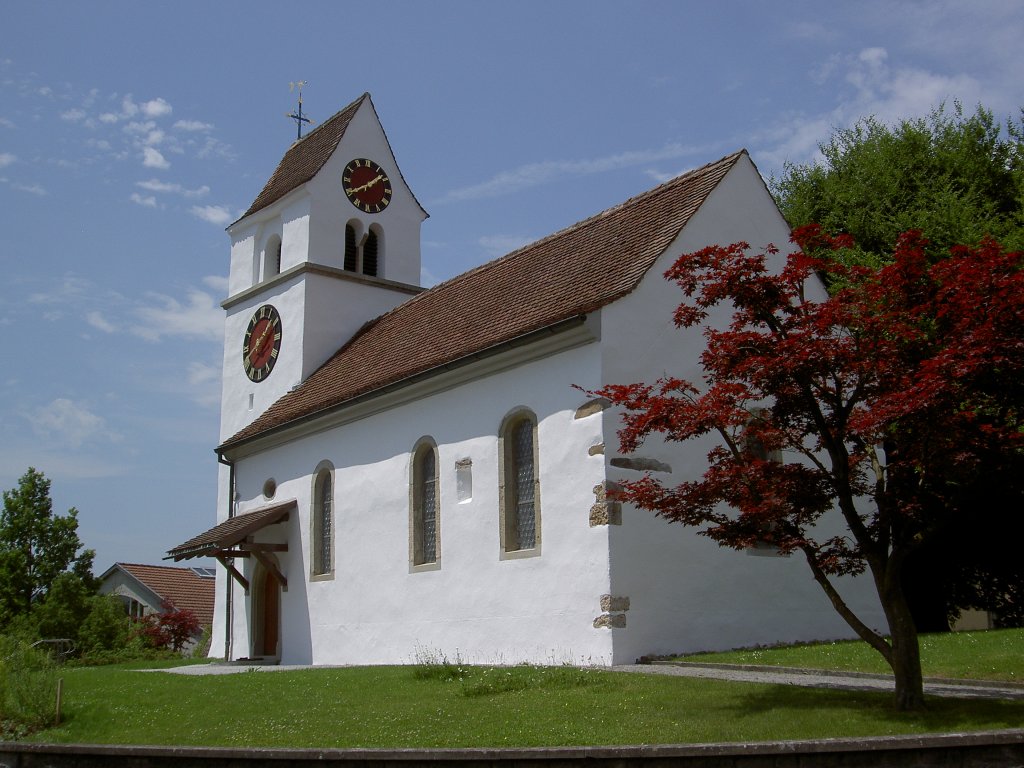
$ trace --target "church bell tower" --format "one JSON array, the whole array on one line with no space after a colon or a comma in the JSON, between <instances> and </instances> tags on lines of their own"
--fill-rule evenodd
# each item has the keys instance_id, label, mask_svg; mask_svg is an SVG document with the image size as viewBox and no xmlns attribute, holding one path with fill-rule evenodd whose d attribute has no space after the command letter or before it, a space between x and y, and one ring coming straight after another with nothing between
<instances>
[{"instance_id":1,"label":"church bell tower","mask_svg":"<svg viewBox=\"0 0 1024 768\"><path fill-rule=\"evenodd\" d=\"M404 181L368 93L363 95L289 147L276 170L244 215L227 229L232 241L228 297L223 303L226 314L220 442L237 433L320 366L368 322L420 292L420 228L427 215Z\"/></svg>"}]
</instances>

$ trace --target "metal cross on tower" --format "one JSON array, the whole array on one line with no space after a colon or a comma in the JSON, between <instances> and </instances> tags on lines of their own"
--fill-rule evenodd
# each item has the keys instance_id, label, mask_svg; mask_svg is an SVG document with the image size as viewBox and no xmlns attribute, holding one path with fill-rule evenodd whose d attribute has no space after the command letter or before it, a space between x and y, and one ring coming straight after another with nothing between
<instances>
[{"instance_id":1,"label":"metal cross on tower","mask_svg":"<svg viewBox=\"0 0 1024 768\"><path fill-rule=\"evenodd\" d=\"M303 115L302 108L303 104L302 95L302 87L309 83L301 80L296 82L290 82L289 87L290 91L298 90L298 107L296 112L285 115L288 117L295 120L297 124L297 139L302 139L302 127L303 123L312 123L313 121Z\"/></svg>"}]
</instances>

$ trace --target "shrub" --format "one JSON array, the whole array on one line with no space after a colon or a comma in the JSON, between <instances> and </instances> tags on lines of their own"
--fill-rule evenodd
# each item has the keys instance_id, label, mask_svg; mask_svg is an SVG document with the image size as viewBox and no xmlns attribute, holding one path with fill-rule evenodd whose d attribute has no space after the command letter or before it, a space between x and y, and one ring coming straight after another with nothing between
<instances>
[{"instance_id":1,"label":"shrub","mask_svg":"<svg viewBox=\"0 0 1024 768\"><path fill-rule=\"evenodd\" d=\"M57 680L57 666L47 654L34 649L19 638L8 636L0 636L0 734L19 736L54 722Z\"/></svg>"}]
</instances>

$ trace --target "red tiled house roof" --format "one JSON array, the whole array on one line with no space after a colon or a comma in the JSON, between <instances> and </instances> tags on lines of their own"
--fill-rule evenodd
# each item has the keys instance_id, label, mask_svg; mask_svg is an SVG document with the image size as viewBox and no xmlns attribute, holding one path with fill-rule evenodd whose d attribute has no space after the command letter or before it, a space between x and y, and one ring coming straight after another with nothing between
<instances>
[{"instance_id":1,"label":"red tiled house roof","mask_svg":"<svg viewBox=\"0 0 1024 768\"><path fill-rule=\"evenodd\" d=\"M285 395L251 424L221 444L222 451L296 421L323 414L354 399L595 310L631 292L731 168L747 153L743 150L684 175L570 227L427 290L367 324L297 388Z\"/></svg>"},{"instance_id":2,"label":"red tiled house roof","mask_svg":"<svg viewBox=\"0 0 1024 768\"><path fill-rule=\"evenodd\" d=\"M162 599L171 602L178 609L188 609L193 611L203 626L212 626L214 609L214 578L202 578L189 568L123 563L118 563L114 566L123 570Z\"/></svg>"}]
</instances>

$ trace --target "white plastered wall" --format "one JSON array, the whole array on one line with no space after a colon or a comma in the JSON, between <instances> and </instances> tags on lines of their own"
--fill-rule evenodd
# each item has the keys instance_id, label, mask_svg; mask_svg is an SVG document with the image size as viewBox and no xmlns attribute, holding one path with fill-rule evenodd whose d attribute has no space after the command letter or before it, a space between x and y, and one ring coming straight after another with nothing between
<instances>
[{"instance_id":1,"label":"white plastered wall","mask_svg":"<svg viewBox=\"0 0 1024 768\"><path fill-rule=\"evenodd\" d=\"M630 598L626 627L614 629L615 663L627 663L643 655L728 648L789 641L851 637L853 632L836 613L813 578L802 555L780 557L725 549L681 524L671 524L650 513L625 506L622 525L610 527L612 594ZM771 242L780 248L778 267L791 249L788 228L748 157L737 163L634 292L602 311L603 375L605 383L651 382L666 374L701 382L700 356L704 341L699 329L677 330L671 320L671 311L683 300L682 292L662 276L678 255L712 245L746 241L756 250ZM652 438L632 456L652 458L670 466L672 473L658 472L653 475L668 486L702 476L712 438L671 445ZM872 627L886 626L869 578L841 580L841 589L860 616ZM610 410L603 415L610 480L638 479L642 472L610 466L610 460L618 456L618 414ZM710 321L723 326L731 313L718 309ZM838 513L826 526L839 526ZM808 288L822 295L820 286L813 285Z\"/></svg>"},{"instance_id":2,"label":"white plastered wall","mask_svg":"<svg viewBox=\"0 0 1024 768\"><path fill-rule=\"evenodd\" d=\"M237 479L241 510L269 503L260 493L268 476L278 483L274 501L296 498L299 511L285 525L268 527L262 535L267 541L288 540L289 552L277 554L290 583L282 601L282 663L406 663L422 653L474 662L611 663L611 633L594 627L593 620L601 614L600 597L608 591L608 528L589 526L594 486L603 480L603 457L588 452L601 438L601 415L575 419L576 409L588 398L571 385L595 386L601 361L597 343L591 343L472 381L411 403L238 460ZM541 526L540 556L517 559L500 559L498 519L498 430L506 414L518 407L530 408L538 419ZM440 569L411 573L409 558L409 464L413 447L425 435L437 443L440 474ZM335 466L334 578L322 581L309 579L309 548L312 472L325 459ZM235 588L235 656L248 654L248 600ZM456 491L456 462L472 460L473 500L459 504Z\"/></svg>"}]
</instances>

